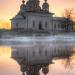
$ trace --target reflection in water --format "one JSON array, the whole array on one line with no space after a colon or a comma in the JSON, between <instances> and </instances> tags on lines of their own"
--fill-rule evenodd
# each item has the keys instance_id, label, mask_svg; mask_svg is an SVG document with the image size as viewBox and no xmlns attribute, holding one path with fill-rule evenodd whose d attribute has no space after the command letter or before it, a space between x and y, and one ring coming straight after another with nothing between
<instances>
[{"instance_id":1,"label":"reflection in water","mask_svg":"<svg viewBox=\"0 0 75 75\"><path fill-rule=\"evenodd\" d=\"M52 74L50 75L60 75L60 74L63 75L74 75L75 74L74 69L75 71L75 64L74 66L75 62L75 57L73 53L73 56L72 56L68 58L62 59L58 60L60 59L56 60L56 59L53 60L54 64L52 64L49 66L50 72L49 71L48 75ZM0 57L1 61L0 59L0 75L21 75L20 70L18 63L15 63L17 62L11 59L12 58L4 58ZM8 55L8 57L11 55L11 47L1 46L0 48L0 52L2 56ZM74 52L75 48L75 47L72 48ZM44 75L41 73L40 71L41 75ZM59 71L58 69L59 67ZM12 48L12 50L13 50L13 49ZM67 68L67 69L66 70L66 68ZM69 69L69 70L68 71L68 69ZM9 73L9 71L10 71L10 72ZM63 74L61 74L61 73L62 73Z\"/></svg>"},{"instance_id":2,"label":"reflection in water","mask_svg":"<svg viewBox=\"0 0 75 75\"><path fill-rule=\"evenodd\" d=\"M11 47L7 46L0 46L0 57L6 57L4 58L8 57L11 57Z\"/></svg>"},{"instance_id":3,"label":"reflection in water","mask_svg":"<svg viewBox=\"0 0 75 75\"><path fill-rule=\"evenodd\" d=\"M20 69L18 63L12 59L10 58L0 57L0 75L21 75Z\"/></svg>"},{"instance_id":4,"label":"reflection in water","mask_svg":"<svg viewBox=\"0 0 75 75\"><path fill-rule=\"evenodd\" d=\"M8 57L16 57L14 56L16 55L12 56L14 55L11 56L11 54L13 54L15 51L19 56L20 57L25 56L25 54L24 56L25 52L25 50L29 50L30 53L31 51L30 50L36 50L40 55L43 54L44 56L44 53L47 57L48 53L49 53L50 56L51 55L50 53L52 52L53 57L51 56L52 59L51 59L54 64L50 64L49 67L49 71L48 75L61 75L59 74L64 75L75 75L75 54L74 56L75 52L75 45L74 41L73 43L69 41L60 42L61 40L60 38L59 41L52 41L54 42L50 41L46 40L47 41L42 41L41 38L40 41L38 41L39 40L39 37L38 40L37 40L36 39L33 43L32 40L30 43L26 42L26 43L22 41L19 41L13 42L13 40L8 42L8 43L6 42L5 46L3 45L4 46L0 46L0 75L21 75L20 68L19 64L13 59ZM36 52L33 51L34 54L31 55L34 56L38 58L39 57L35 56ZM51 57L49 56L44 60L48 60L46 59L50 60L49 59L47 59ZM41 50L41 49L45 50L41 52L42 51L38 51ZM41 75L43 75L42 71L41 73L40 71ZM49 50L47 54L47 51L46 50ZM24 53L23 55L20 53ZM40 60L42 59L41 57ZM30 62L32 61L27 61ZM41 43L39 42L41 41ZM12 51L13 53L11 53ZM18 43L20 44L17 44ZM7 57L9 58L6 58ZM39 59L38 60L39 62Z\"/></svg>"}]
</instances>

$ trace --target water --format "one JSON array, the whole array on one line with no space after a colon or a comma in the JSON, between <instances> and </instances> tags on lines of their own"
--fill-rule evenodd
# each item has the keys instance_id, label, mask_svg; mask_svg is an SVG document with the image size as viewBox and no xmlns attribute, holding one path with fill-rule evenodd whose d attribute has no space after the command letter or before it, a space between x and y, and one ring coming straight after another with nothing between
<instances>
[{"instance_id":1,"label":"water","mask_svg":"<svg viewBox=\"0 0 75 75\"><path fill-rule=\"evenodd\" d=\"M48 55L47 58L44 58L41 56L40 60L38 58L40 57L38 57L39 54L37 54L37 56L34 56L37 57L38 60L39 61L43 60L42 59L45 60L43 61L45 64L46 62L45 63L44 61L48 61L47 62L52 60L53 64L50 63L49 67L49 71L48 75L61 75L59 74L64 75L75 75L75 36L73 35L59 35L55 36L56 35L52 36L48 36L44 37L46 36L42 37L44 36L39 37L41 36L37 37L35 36L31 37L27 37L21 36L23 37L16 37L7 39L3 38L5 39L0 39L0 60L1 58L0 63L0 75L21 75L20 68L20 66L16 60L10 57L14 57L16 56L12 54L16 52L15 51L17 52L18 51L20 52L18 56L17 54L17 57L25 57L25 55L24 55L25 53L23 52L25 52L26 49L30 51L28 52L32 52L32 50L36 50L37 53L38 53L39 50L40 49L42 49L43 57L44 55L45 51L44 49L48 50L48 53L50 53L46 55ZM53 57L49 55L52 55L50 54L51 52L54 53ZM67 51L64 53L68 53L68 56L62 52ZM40 70L40 75L44 75L43 74ZM30 61L28 61L29 64L29 62L34 64L36 64ZM29 58L31 57L27 56L28 59L31 59ZM33 56L34 62L35 60ZM52 58L50 60L48 58ZM20 53L24 53L22 54ZM41 62L37 62L39 63Z\"/></svg>"}]
</instances>

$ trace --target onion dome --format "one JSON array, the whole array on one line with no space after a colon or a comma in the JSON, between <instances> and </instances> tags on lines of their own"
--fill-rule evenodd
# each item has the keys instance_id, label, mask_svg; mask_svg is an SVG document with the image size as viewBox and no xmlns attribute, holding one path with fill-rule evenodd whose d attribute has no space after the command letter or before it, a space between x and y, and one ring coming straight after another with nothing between
<instances>
[{"instance_id":1,"label":"onion dome","mask_svg":"<svg viewBox=\"0 0 75 75\"><path fill-rule=\"evenodd\" d=\"M22 1L22 5L20 7L21 12L25 12L26 11L26 7L25 2L24 0Z\"/></svg>"},{"instance_id":2,"label":"onion dome","mask_svg":"<svg viewBox=\"0 0 75 75\"><path fill-rule=\"evenodd\" d=\"M49 12L49 3L48 5L47 0L45 0L45 3L43 3L42 8L45 12Z\"/></svg>"},{"instance_id":3,"label":"onion dome","mask_svg":"<svg viewBox=\"0 0 75 75\"><path fill-rule=\"evenodd\" d=\"M26 4L28 12L29 11L36 11L41 10L41 7L39 5L39 0L28 0Z\"/></svg>"}]
</instances>

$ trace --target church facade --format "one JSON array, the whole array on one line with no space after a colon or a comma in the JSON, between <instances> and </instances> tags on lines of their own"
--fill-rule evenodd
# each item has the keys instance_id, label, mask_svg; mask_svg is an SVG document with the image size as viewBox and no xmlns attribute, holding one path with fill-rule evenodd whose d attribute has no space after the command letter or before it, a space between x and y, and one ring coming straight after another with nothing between
<instances>
[{"instance_id":1,"label":"church facade","mask_svg":"<svg viewBox=\"0 0 75 75\"><path fill-rule=\"evenodd\" d=\"M42 6L42 9L39 4L40 4L40 1L38 0L28 0L25 4L25 1L23 0L21 6L20 5L20 10L17 15L13 18L11 19L12 29L20 32L27 32L32 33L30 32L37 33L44 33L42 32L47 33L52 33L62 31L61 25L61 21L63 19L59 17L53 17L54 13L50 12L49 11L49 3L48 5L47 0L45 0Z\"/></svg>"}]
</instances>

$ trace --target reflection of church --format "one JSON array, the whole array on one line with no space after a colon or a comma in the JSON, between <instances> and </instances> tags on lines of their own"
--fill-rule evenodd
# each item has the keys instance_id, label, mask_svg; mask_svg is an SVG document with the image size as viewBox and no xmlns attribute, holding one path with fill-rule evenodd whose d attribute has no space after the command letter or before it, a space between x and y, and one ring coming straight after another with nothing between
<instances>
[{"instance_id":1,"label":"reflection of church","mask_svg":"<svg viewBox=\"0 0 75 75\"><path fill-rule=\"evenodd\" d=\"M21 7L20 5L20 10L18 14L12 19L11 18L12 28L14 30L18 30L20 32L25 32L25 31L30 33L31 32L38 33L38 32L42 33L40 32L50 33L58 31L56 32L61 31L62 31L62 29L60 25L61 20L62 18L57 17L53 17L53 13L49 12L49 3L48 5L47 0L45 0L45 1L42 6L42 9L39 5L40 1L38 0L28 0L25 4L25 1L23 0L22 3Z\"/></svg>"},{"instance_id":2,"label":"reflection of church","mask_svg":"<svg viewBox=\"0 0 75 75\"><path fill-rule=\"evenodd\" d=\"M58 60L59 59L67 59L68 61L66 62L70 63L70 59L69 59L72 55L74 51L73 51L72 47L74 47L69 45L68 44L67 42L65 46L65 43L62 47L62 44L59 45L58 43L51 45L53 44L49 41L50 42L45 41L47 42L44 41L44 42L39 41L41 42L37 42L33 41L34 42L28 42L23 45L25 46L12 46L12 50L13 48L12 53L12 58L16 60L20 66L20 69L23 74L21 75L41 75L39 71L42 70L40 71L44 74L42 75L48 75L46 74L51 75L47 73L51 72L49 70L49 66L53 64L55 64L55 62L53 62L54 59ZM44 40L46 40L45 38ZM35 43L37 44L34 44Z\"/></svg>"}]
</instances>

